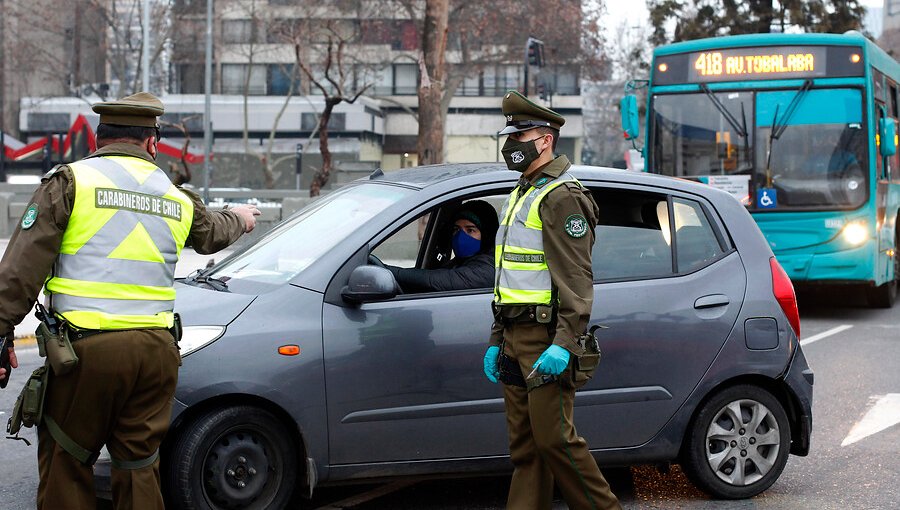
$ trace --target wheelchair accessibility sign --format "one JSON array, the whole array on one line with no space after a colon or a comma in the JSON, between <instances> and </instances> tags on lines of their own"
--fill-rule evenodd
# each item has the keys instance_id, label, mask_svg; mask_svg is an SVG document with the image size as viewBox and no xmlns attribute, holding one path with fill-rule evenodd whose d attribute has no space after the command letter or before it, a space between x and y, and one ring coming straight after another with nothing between
<instances>
[{"instance_id":1,"label":"wheelchair accessibility sign","mask_svg":"<svg viewBox=\"0 0 900 510\"><path fill-rule=\"evenodd\" d=\"M777 207L777 190L773 188L761 188L757 190L757 207L763 209L768 209Z\"/></svg>"}]
</instances>

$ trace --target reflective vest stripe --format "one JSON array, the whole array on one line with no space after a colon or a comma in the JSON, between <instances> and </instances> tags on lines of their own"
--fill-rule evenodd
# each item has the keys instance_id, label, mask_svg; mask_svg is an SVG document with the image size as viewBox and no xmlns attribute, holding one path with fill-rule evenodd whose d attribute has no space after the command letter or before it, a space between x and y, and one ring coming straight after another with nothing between
<instances>
[{"instance_id":1,"label":"reflective vest stripe","mask_svg":"<svg viewBox=\"0 0 900 510\"><path fill-rule=\"evenodd\" d=\"M506 238L508 246L513 246L540 251L543 245L542 231L531 229L512 229ZM498 230L498 239L503 239L508 227L502 225Z\"/></svg>"},{"instance_id":2,"label":"reflective vest stripe","mask_svg":"<svg viewBox=\"0 0 900 510\"><path fill-rule=\"evenodd\" d=\"M495 291L495 302L502 304L550 304L553 298L552 289L552 280L544 253L542 223L540 216L540 206L544 197L554 189L568 182L578 182L570 174L565 173L539 188L533 188L519 198L519 186L513 190L503 208L501 225L498 231L498 243L495 253L495 265L497 273L497 281Z\"/></svg>"},{"instance_id":3,"label":"reflective vest stripe","mask_svg":"<svg viewBox=\"0 0 900 510\"><path fill-rule=\"evenodd\" d=\"M502 288L531 291L545 291L551 287L551 279L549 271L539 270L541 271L525 270L512 270L504 268L503 272L501 273L500 284Z\"/></svg>"},{"instance_id":4,"label":"reflective vest stripe","mask_svg":"<svg viewBox=\"0 0 900 510\"><path fill-rule=\"evenodd\" d=\"M175 296L174 287L164 287L117 283L88 281L60 278L54 278L55 293L62 293L83 298L98 298L115 299L127 301L156 300L172 300ZM56 307L58 299L54 297L54 309L60 310Z\"/></svg>"},{"instance_id":5,"label":"reflective vest stripe","mask_svg":"<svg viewBox=\"0 0 900 510\"><path fill-rule=\"evenodd\" d=\"M161 313L170 312L174 304L174 300L146 300L148 301L95 298L87 298L60 294L54 296L54 306L59 302L83 312L100 312L110 315L138 315L155 316ZM137 308L141 309L136 313L134 312Z\"/></svg>"},{"instance_id":6,"label":"reflective vest stripe","mask_svg":"<svg viewBox=\"0 0 900 510\"><path fill-rule=\"evenodd\" d=\"M155 262L105 258L107 259L81 257L60 253L57 277L64 279L77 279L86 274L91 275L91 280L101 282L170 287L174 284L174 275L175 263L163 264Z\"/></svg>"},{"instance_id":7,"label":"reflective vest stripe","mask_svg":"<svg viewBox=\"0 0 900 510\"><path fill-rule=\"evenodd\" d=\"M175 293L173 286L175 264L189 233L193 218L193 205L189 198L174 186L164 172L150 162L135 157L111 156L87 159L70 164L75 180L75 200L53 275L46 284L54 310L77 327L92 329L120 329L144 327L172 327Z\"/></svg>"}]
</instances>

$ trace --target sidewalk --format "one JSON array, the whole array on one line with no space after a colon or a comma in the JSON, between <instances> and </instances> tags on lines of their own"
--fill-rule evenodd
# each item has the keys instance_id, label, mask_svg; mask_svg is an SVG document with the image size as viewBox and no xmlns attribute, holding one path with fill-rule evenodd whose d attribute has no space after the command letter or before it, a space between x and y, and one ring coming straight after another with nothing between
<instances>
[{"instance_id":1,"label":"sidewalk","mask_svg":"<svg viewBox=\"0 0 900 510\"><path fill-rule=\"evenodd\" d=\"M197 254L192 248L183 248L179 261L176 265L175 274L176 278L186 276L195 270L206 267L208 261L212 259L217 261L222 259L234 250L227 249L212 255L203 255ZM38 324L37 319L30 313L16 328L16 337L32 336ZM5 253L9 240L5 238L0 238L0 253Z\"/></svg>"}]
</instances>

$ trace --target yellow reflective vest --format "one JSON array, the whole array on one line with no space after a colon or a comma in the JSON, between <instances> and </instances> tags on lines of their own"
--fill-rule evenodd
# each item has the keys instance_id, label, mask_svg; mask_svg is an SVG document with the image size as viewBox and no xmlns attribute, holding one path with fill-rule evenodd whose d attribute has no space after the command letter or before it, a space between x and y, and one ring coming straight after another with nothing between
<instances>
[{"instance_id":1,"label":"yellow reflective vest","mask_svg":"<svg viewBox=\"0 0 900 510\"><path fill-rule=\"evenodd\" d=\"M513 189L501 212L501 223L498 230L495 257L496 282L494 292L494 302L499 305L551 305L553 300L552 283L550 272L546 262L543 243L542 224L539 212L542 199L555 188L568 182L579 182L567 172L540 186L532 187L521 196L519 186Z\"/></svg>"},{"instance_id":2,"label":"yellow reflective vest","mask_svg":"<svg viewBox=\"0 0 900 510\"><path fill-rule=\"evenodd\" d=\"M193 205L190 199L172 184L167 175L153 163L139 158L124 156L107 156L87 159L70 164L75 184L75 200L53 272L45 285L53 310L77 328L104 330L172 327L174 318L174 267L189 234L193 219Z\"/></svg>"}]
</instances>

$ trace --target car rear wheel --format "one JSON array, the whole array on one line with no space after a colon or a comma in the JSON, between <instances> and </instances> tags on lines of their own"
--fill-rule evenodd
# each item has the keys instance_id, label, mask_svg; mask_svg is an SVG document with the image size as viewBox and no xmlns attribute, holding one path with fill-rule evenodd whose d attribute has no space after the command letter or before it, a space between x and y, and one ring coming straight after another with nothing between
<instances>
[{"instance_id":1,"label":"car rear wheel","mask_svg":"<svg viewBox=\"0 0 900 510\"><path fill-rule=\"evenodd\" d=\"M683 465L687 476L701 489L716 497L726 499L740 499L755 496L771 486L784 469L790 449L790 425L782 405L770 393L756 386L740 385L724 390L705 403L695 418L688 436Z\"/></svg>"},{"instance_id":2,"label":"car rear wheel","mask_svg":"<svg viewBox=\"0 0 900 510\"><path fill-rule=\"evenodd\" d=\"M258 509L284 508L290 500L297 477L297 458L295 445L286 427L271 412L251 406L236 406L209 411L186 426L176 440L169 461L169 496L177 508L204 510Z\"/></svg>"}]
</instances>

